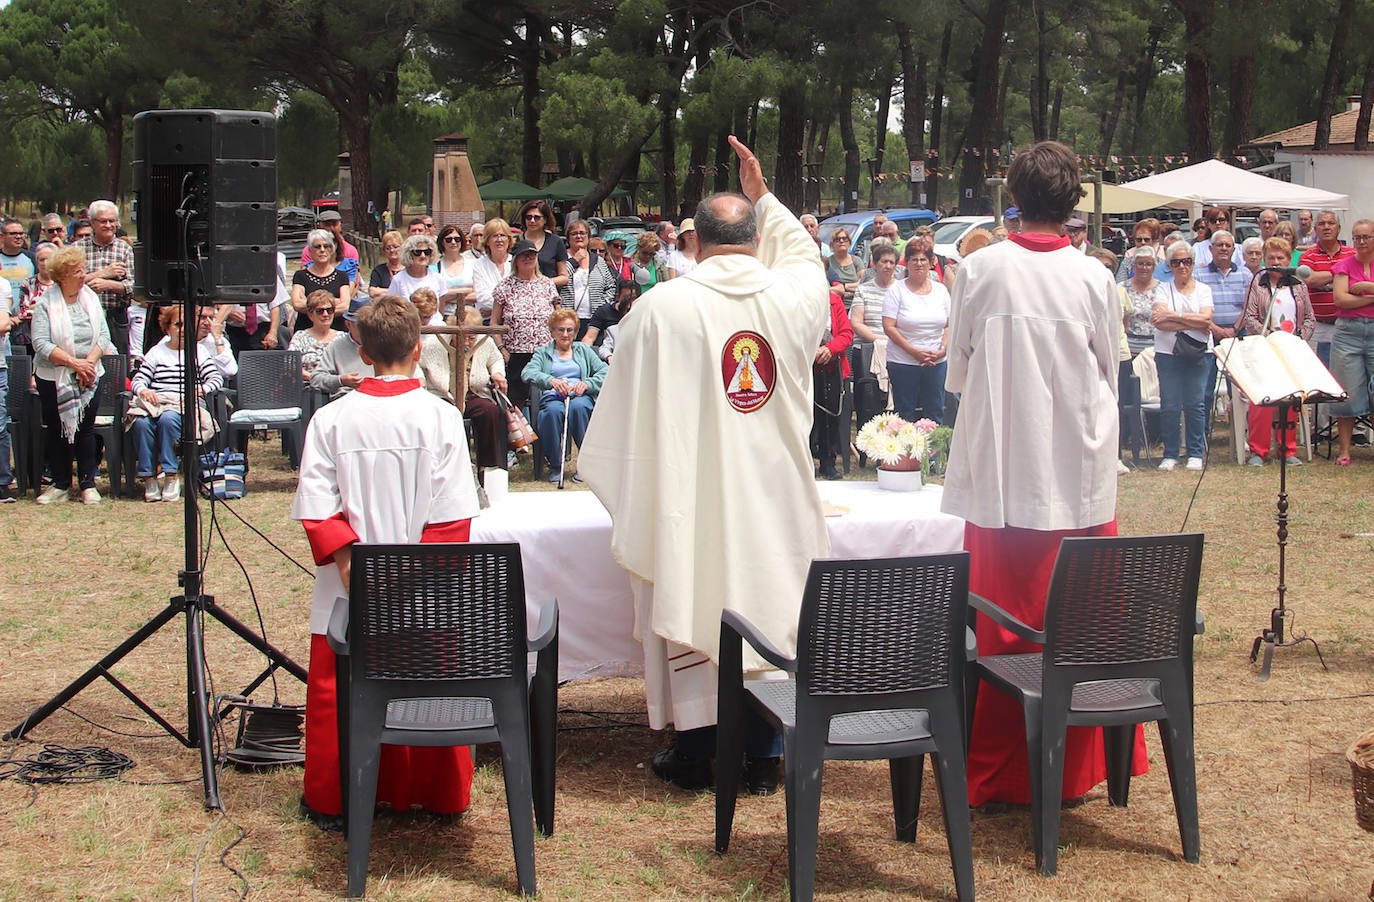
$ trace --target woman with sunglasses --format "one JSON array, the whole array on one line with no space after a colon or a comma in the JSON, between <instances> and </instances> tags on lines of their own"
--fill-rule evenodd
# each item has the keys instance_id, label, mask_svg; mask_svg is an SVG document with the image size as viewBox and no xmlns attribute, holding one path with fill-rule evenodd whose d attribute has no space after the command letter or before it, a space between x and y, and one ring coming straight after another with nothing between
<instances>
[{"instance_id":1,"label":"woman with sunglasses","mask_svg":"<svg viewBox=\"0 0 1374 902\"><path fill-rule=\"evenodd\" d=\"M146 352L142 365L131 381L131 388L146 415L133 416L130 430L136 454L138 476L145 482L145 502L179 501L181 493L177 447L181 437L181 413L184 367L183 342L185 333L182 308L178 306L163 307L158 315L159 325L167 337ZM197 378L197 396L218 390L222 385L222 375L213 358L203 356L199 358ZM330 301L329 295L319 292L326 304ZM155 465L161 465L161 475L155 473Z\"/></svg>"},{"instance_id":2,"label":"woman with sunglasses","mask_svg":"<svg viewBox=\"0 0 1374 902\"><path fill-rule=\"evenodd\" d=\"M385 233L381 238L384 260L375 266L368 280L368 291L371 298L375 299L387 294L391 280L405 268L401 261L400 252L404 239L399 231L392 230Z\"/></svg>"},{"instance_id":3,"label":"woman with sunglasses","mask_svg":"<svg viewBox=\"0 0 1374 902\"><path fill-rule=\"evenodd\" d=\"M579 339L584 333L592 313L603 304L614 301L617 281L604 259L604 246L599 254L590 248L590 229L586 222L576 221L569 226L567 231L572 269L567 285L560 289L563 305L573 310L579 318Z\"/></svg>"},{"instance_id":4,"label":"woman with sunglasses","mask_svg":"<svg viewBox=\"0 0 1374 902\"><path fill-rule=\"evenodd\" d=\"M1186 242L1178 241L1168 246L1167 259L1174 278L1156 297L1151 319L1156 331L1154 341L1155 359L1160 386L1160 425L1164 446L1164 457L1158 468L1162 470L1175 470L1180 454L1179 414L1183 415L1187 457L1186 469L1202 470L1206 446L1206 387L1209 368L1205 354L1194 361L1178 355L1175 346L1182 333L1209 347L1213 303L1210 288L1193 277L1197 259Z\"/></svg>"},{"instance_id":5,"label":"woman with sunglasses","mask_svg":"<svg viewBox=\"0 0 1374 902\"><path fill-rule=\"evenodd\" d=\"M314 291L321 290L328 292L335 300L334 328L342 330L345 326L341 315L348 310L352 294L352 278L335 262L336 248L334 236L326 229L314 229L307 235L307 247L310 257L310 264L296 271L292 278L291 303L297 314L293 332L302 331L310 327L311 323L307 308L307 296Z\"/></svg>"},{"instance_id":6,"label":"woman with sunglasses","mask_svg":"<svg viewBox=\"0 0 1374 902\"><path fill-rule=\"evenodd\" d=\"M850 253L852 238L845 228L837 228L830 237L831 255L828 262L827 280L832 286L836 286L847 304L851 303L855 292L859 286L861 265Z\"/></svg>"},{"instance_id":7,"label":"woman with sunglasses","mask_svg":"<svg viewBox=\"0 0 1374 902\"><path fill-rule=\"evenodd\" d=\"M570 272L568 248L563 239L554 232L554 217L550 206L545 199L528 200L521 208L519 214L519 223L524 230L523 239L533 244L537 252L538 267L542 275L553 280L555 287L561 291L569 281Z\"/></svg>"},{"instance_id":8,"label":"woman with sunglasses","mask_svg":"<svg viewBox=\"0 0 1374 902\"><path fill-rule=\"evenodd\" d=\"M336 339L346 333L332 328L334 310L332 297L324 290L318 290L307 296L307 315L309 319L309 328L293 333L288 349L301 353L303 379L308 382L312 373L318 366L328 346Z\"/></svg>"},{"instance_id":9,"label":"woman with sunglasses","mask_svg":"<svg viewBox=\"0 0 1374 902\"><path fill-rule=\"evenodd\" d=\"M439 307L445 318L453 315L458 306L470 304L473 292L473 268L466 253L467 239L460 227L448 224L439 231L439 250L442 257L433 267L445 282L447 290L439 294Z\"/></svg>"},{"instance_id":10,"label":"woman with sunglasses","mask_svg":"<svg viewBox=\"0 0 1374 902\"><path fill-rule=\"evenodd\" d=\"M408 236L401 248L400 258L407 266L393 278L387 293L407 299L418 289L425 288L434 292L436 297L442 296L447 290L446 281L442 275L430 268L438 255L434 238L426 233ZM441 324L442 318L436 317Z\"/></svg>"},{"instance_id":11,"label":"woman with sunglasses","mask_svg":"<svg viewBox=\"0 0 1374 902\"><path fill-rule=\"evenodd\" d=\"M513 240L510 225L503 219L497 218L486 221L483 233L482 248L484 255L474 264L473 273L474 299L477 307L484 317L490 317L493 305L493 292L497 285L510 276L513 262L510 253Z\"/></svg>"},{"instance_id":12,"label":"woman with sunglasses","mask_svg":"<svg viewBox=\"0 0 1374 902\"><path fill-rule=\"evenodd\" d=\"M631 258L625 256L629 237L624 231L611 231L605 237L605 244L607 251L606 263L618 281L628 279L643 285L647 283L649 275L640 265Z\"/></svg>"}]
</instances>

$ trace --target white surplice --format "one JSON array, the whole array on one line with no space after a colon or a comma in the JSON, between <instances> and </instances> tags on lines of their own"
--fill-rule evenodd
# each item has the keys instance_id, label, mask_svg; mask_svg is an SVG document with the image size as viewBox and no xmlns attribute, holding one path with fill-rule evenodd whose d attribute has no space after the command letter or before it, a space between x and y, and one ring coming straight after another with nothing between
<instances>
[{"instance_id":1,"label":"white surplice","mask_svg":"<svg viewBox=\"0 0 1374 902\"><path fill-rule=\"evenodd\" d=\"M756 204L760 242L757 257L739 254L711 256L683 277L658 284L641 298L622 322L615 358L596 404L577 467L612 516L612 556L636 579L636 636L645 646L646 688L651 726L690 729L715 723L716 661L722 610L737 610L756 625L785 653L794 653L801 595L810 561L828 553L828 539L813 474L809 440L812 417L812 361L829 316L828 291L817 247L797 219L769 194ZM739 387L739 351L726 362L727 343L741 332L755 332L771 350L775 372L750 378L753 392L772 392L758 408L741 413L726 396ZM756 669L761 663L747 654L746 667Z\"/></svg>"},{"instance_id":2,"label":"white surplice","mask_svg":"<svg viewBox=\"0 0 1374 902\"><path fill-rule=\"evenodd\" d=\"M1117 378L1121 308L1111 272L1070 245L1051 251L1034 251L1007 240L980 250L961 262L953 286L946 389L961 394L941 510L986 528L1017 527L1040 530L1064 530L1099 525L1115 518L1118 444Z\"/></svg>"}]
</instances>

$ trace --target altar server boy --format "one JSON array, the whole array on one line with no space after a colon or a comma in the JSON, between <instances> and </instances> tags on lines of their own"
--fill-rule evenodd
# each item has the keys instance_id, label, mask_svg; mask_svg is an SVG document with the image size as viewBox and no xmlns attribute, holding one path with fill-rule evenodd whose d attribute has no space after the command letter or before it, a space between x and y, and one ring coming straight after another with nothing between
<instances>
[{"instance_id":1,"label":"altar server boy","mask_svg":"<svg viewBox=\"0 0 1374 902\"><path fill-rule=\"evenodd\" d=\"M363 360L376 370L354 391L316 412L308 429L291 517L303 522L317 567L310 620L311 646L306 703L304 813L323 826L334 826L341 811L334 655L325 636L334 598L347 595L352 545L358 543L463 542L469 539L470 520L479 508L459 411L424 390L414 371L421 353L419 316L413 303L388 294L345 316L356 321ZM474 765L466 747L428 748L384 745L376 800L400 811L416 806L436 814L454 814L467 809Z\"/></svg>"}]
</instances>

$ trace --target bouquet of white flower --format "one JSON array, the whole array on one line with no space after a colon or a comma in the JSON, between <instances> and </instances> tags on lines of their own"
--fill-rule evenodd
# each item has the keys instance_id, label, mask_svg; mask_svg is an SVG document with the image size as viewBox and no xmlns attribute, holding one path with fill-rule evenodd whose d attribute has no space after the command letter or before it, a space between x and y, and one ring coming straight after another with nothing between
<instances>
[{"instance_id":1,"label":"bouquet of white flower","mask_svg":"<svg viewBox=\"0 0 1374 902\"><path fill-rule=\"evenodd\" d=\"M881 469L920 469L928 454L928 435L937 427L933 421L926 419L913 423L909 423L896 414L888 412L875 416L860 429L856 437L855 444L859 451L878 462Z\"/></svg>"}]
</instances>

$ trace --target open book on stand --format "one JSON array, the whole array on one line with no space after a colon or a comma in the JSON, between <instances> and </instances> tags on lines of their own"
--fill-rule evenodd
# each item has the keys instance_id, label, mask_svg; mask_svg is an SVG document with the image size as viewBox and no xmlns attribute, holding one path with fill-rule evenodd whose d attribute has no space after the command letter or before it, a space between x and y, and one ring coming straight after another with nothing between
<instances>
[{"instance_id":1,"label":"open book on stand","mask_svg":"<svg viewBox=\"0 0 1374 902\"><path fill-rule=\"evenodd\" d=\"M1219 366L1239 387L1252 404L1270 405L1285 402L1311 403L1344 400L1347 394L1307 343L1290 332L1274 331L1265 337L1255 336L1217 341L1214 352Z\"/></svg>"}]
</instances>

